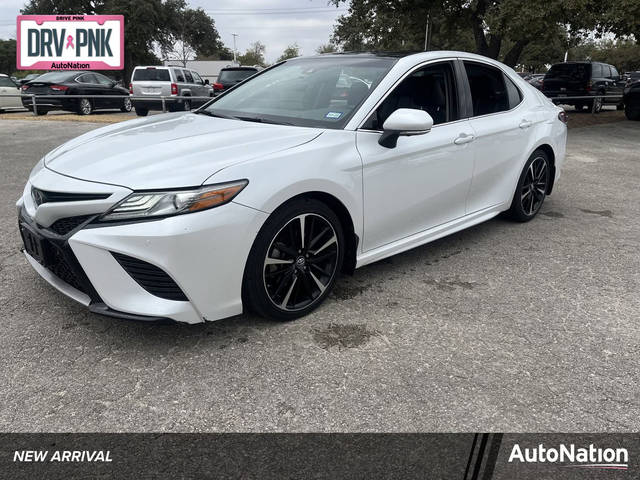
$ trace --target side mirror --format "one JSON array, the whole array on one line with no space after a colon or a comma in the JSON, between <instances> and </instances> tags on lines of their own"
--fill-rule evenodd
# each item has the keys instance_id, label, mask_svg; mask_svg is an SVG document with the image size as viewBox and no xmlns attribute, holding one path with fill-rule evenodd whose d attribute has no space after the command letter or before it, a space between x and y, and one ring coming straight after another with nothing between
<instances>
[{"instance_id":1,"label":"side mirror","mask_svg":"<svg viewBox=\"0 0 640 480\"><path fill-rule=\"evenodd\" d=\"M383 132L378 141L379 144L387 148L394 148L396 147L399 136L406 136L421 135L429 132L433 125L433 119L427 112L415 109L400 108L394 111L385 121L383 127Z\"/></svg>"},{"instance_id":2,"label":"side mirror","mask_svg":"<svg viewBox=\"0 0 640 480\"><path fill-rule=\"evenodd\" d=\"M209 85L210 84L209 79L205 79L204 82L205 85Z\"/></svg>"}]
</instances>

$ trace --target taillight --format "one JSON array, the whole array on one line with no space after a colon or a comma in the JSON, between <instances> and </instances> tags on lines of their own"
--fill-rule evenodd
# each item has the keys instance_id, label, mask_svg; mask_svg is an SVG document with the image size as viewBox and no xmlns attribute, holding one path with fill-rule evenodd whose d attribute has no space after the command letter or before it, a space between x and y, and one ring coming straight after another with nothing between
<instances>
[{"instance_id":1,"label":"taillight","mask_svg":"<svg viewBox=\"0 0 640 480\"><path fill-rule=\"evenodd\" d=\"M219 83L213 83L213 87L214 91L219 91L224 89L223 85Z\"/></svg>"},{"instance_id":2,"label":"taillight","mask_svg":"<svg viewBox=\"0 0 640 480\"><path fill-rule=\"evenodd\" d=\"M568 120L568 116L566 112L563 110L558 113L558 119L565 124L567 124Z\"/></svg>"},{"instance_id":3,"label":"taillight","mask_svg":"<svg viewBox=\"0 0 640 480\"><path fill-rule=\"evenodd\" d=\"M171 95L178 95L178 87L176 83L172 83L171 86Z\"/></svg>"},{"instance_id":4,"label":"taillight","mask_svg":"<svg viewBox=\"0 0 640 480\"><path fill-rule=\"evenodd\" d=\"M131 82L129 85L129 90L130 94L133 94L133 87Z\"/></svg>"},{"instance_id":5,"label":"taillight","mask_svg":"<svg viewBox=\"0 0 640 480\"><path fill-rule=\"evenodd\" d=\"M22 91L25 91L29 89L31 87L28 85L24 85L21 87Z\"/></svg>"},{"instance_id":6,"label":"taillight","mask_svg":"<svg viewBox=\"0 0 640 480\"><path fill-rule=\"evenodd\" d=\"M586 87L586 91L591 91L592 87L592 82L593 81L589 80Z\"/></svg>"},{"instance_id":7,"label":"taillight","mask_svg":"<svg viewBox=\"0 0 640 480\"><path fill-rule=\"evenodd\" d=\"M64 85L54 85L50 86L50 89L56 91L65 91L69 89L69 87Z\"/></svg>"}]
</instances>

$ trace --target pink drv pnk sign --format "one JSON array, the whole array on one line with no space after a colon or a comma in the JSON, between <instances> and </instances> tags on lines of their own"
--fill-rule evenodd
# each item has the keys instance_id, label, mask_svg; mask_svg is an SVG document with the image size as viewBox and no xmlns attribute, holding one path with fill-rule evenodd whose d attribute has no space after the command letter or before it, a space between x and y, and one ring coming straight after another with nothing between
<instances>
[{"instance_id":1,"label":"pink drv pnk sign","mask_svg":"<svg viewBox=\"0 0 640 480\"><path fill-rule=\"evenodd\" d=\"M124 17L120 15L19 15L17 19L17 70L119 70L124 68Z\"/></svg>"}]
</instances>

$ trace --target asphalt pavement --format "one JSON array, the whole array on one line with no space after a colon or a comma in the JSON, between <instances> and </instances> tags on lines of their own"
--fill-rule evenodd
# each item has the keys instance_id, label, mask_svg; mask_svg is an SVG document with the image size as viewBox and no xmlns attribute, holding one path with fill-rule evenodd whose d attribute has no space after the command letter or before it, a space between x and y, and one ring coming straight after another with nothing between
<instances>
[{"instance_id":1,"label":"asphalt pavement","mask_svg":"<svg viewBox=\"0 0 640 480\"><path fill-rule=\"evenodd\" d=\"M446 238L358 270L354 276L340 279L330 299L312 315L292 323L276 323L245 315L198 326L137 323L94 315L60 294L38 277L21 254L15 206L30 170L42 155L62 142L99 126L85 122L0 121L0 406L0 431L57 431L64 432L123 431L556 431L638 431L640 427L640 327L640 122L620 122L570 130L567 162L562 177L535 221L520 225L498 218Z\"/></svg>"}]
</instances>

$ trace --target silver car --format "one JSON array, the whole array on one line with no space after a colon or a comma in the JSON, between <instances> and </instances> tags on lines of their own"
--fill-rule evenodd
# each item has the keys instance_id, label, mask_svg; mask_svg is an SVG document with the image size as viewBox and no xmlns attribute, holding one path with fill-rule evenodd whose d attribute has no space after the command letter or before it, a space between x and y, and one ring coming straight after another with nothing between
<instances>
[{"instance_id":1,"label":"silver car","mask_svg":"<svg viewBox=\"0 0 640 480\"><path fill-rule=\"evenodd\" d=\"M134 69L130 86L130 92L133 96L132 103L138 116L146 116L150 110L163 110L162 97L166 97L164 103L164 108L169 111L187 111L196 106L204 104L213 94L213 89L209 84L208 80L203 80L197 72L186 68L171 66L139 66Z\"/></svg>"}]
</instances>

